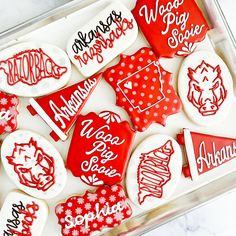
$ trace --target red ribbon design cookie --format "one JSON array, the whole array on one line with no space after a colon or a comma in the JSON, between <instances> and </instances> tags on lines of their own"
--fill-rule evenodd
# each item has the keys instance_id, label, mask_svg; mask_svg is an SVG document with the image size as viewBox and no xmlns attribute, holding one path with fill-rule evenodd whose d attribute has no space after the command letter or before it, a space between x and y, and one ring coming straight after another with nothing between
<instances>
[{"instance_id":1,"label":"red ribbon design cookie","mask_svg":"<svg viewBox=\"0 0 236 236\"><path fill-rule=\"evenodd\" d=\"M99 187L94 193L88 191L82 196L75 196L70 198L64 203L57 205L55 211L58 218L58 223L61 225L62 229L61 231L63 236L74 235L84 235L82 236L90 235L96 231L100 231L104 228L112 228L120 225L121 221L129 218L132 214L132 210L128 202L126 195L122 186L118 185L114 185L110 187L106 186Z\"/></svg>"},{"instance_id":2,"label":"red ribbon design cookie","mask_svg":"<svg viewBox=\"0 0 236 236\"><path fill-rule=\"evenodd\" d=\"M19 103L19 101L18 97L14 95L10 95L6 94L5 93L0 91L0 134L7 132L12 132L16 130L17 126L17 120L18 112L17 107Z\"/></svg>"},{"instance_id":3,"label":"red ribbon design cookie","mask_svg":"<svg viewBox=\"0 0 236 236\"><path fill-rule=\"evenodd\" d=\"M143 131L155 122L165 125L167 117L180 111L181 109L181 103L175 91L171 82L172 74L164 70L159 63L158 59L150 48L143 48L131 56L121 55L120 63L108 69L104 72L104 76L107 82L112 86L116 93L117 99L116 103L127 111L136 130Z\"/></svg>"},{"instance_id":4,"label":"red ribbon design cookie","mask_svg":"<svg viewBox=\"0 0 236 236\"><path fill-rule=\"evenodd\" d=\"M157 55L165 57L173 57L174 55L185 56L193 52L196 47L196 43L203 40L208 30L208 25L201 12L194 0L148 0L150 1L142 0L138 0L135 7L132 12L139 26L152 47Z\"/></svg>"},{"instance_id":5,"label":"red ribbon design cookie","mask_svg":"<svg viewBox=\"0 0 236 236\"><path fill-rule=\"evenodd\" d=\"M90 113L84 116L79 116L76 125L69 151L67 161L67 167L72 171L73 175L80 177L82 181L91 186L97 186L105 184L111 185L121 182L124 176L134 136L134 132L130 127L127 121L121 122L120 117L116 114L105 110L98 115L94 113ZM77 151L79 146L79 152Z\"/></svg>"}]
</instances>

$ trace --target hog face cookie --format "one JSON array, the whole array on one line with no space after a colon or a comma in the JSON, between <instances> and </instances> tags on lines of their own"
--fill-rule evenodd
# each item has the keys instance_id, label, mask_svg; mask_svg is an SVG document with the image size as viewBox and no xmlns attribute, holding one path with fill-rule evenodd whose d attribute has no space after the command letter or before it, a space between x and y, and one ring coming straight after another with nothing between
<instances>
[{"instance_id":1,"label":"hog face cookie","mask_svg":"<svg viewBox=\"0 0 236 236\"><path fill-rule=\"evenodd\" d=\"M173 57L174 55L185 56L193 52L196 47L196 44L204 39L208 29L208 25L196 3L194 0L147 0L138 0L135 7L132 12L139 26L150 44L157 55L163 57Z\"/></svg>"},{"instance_id":2,"label":"hog face cookie","mask_svg":"<svg viewBox=\"0 0 236 236\"><path fill-rule=\"evenodd\" d=\"M165 135L152 135L144 140L134 151L129 162L126 178L126 185L129 198L133 202L139 207L145 210L157 207L165 202L172 194L176 187L181 175L182 169L182 156L180 147L174 139Z\"/></svg>"},{"instance_id":3,"label":"hog face cookie","mask_svg":"<svg viewBox=\"0 0 236 236\"><path fill-rule=\"evenodd\" d=\"M67 177L67 173L61 156L54 146L44 138L37 134L30 131L23 130L19 130L12 133L5 138L2 144L1 151L1 159L5 170L10 179L22 190L32 196L43 199L47 199L52 198L59 194L63 189L66 183Z\"/></svg>"},{"instance_id":4,"label":"hog face cookie","mask_svg":"<svg viewBox=\"0 0 236 236\"><path fill-rule=\"evenodd\" d=\"M233 96L233 86L231 74L223 61L217 54L206 51L198 51L189 56L184 60L179 73L178 87L180 97L183 103L184 109L191 120L200 125L205 126L209 126L217 124L223 121L227 114L231 105Z\"/></svg>"},{"instance_id":5,"label":"hog face cookie","mask_svg":"<svg viewBox=\"0 0 236 236\"><path fill-rule=\"evenodd\" d=\"M14 95L10 95L6 94L5 93L0 91L0 134L2 134L6 132L9 133L15 131L17 127L17 117L19 113L17 108L19 103L19 101L18 97Z\"/></svg>"},{"instance_id":6,"label":"hog face cookie","mask_svg":"<svg viewBox=\"0 0 236 236\"><path fill-rule=\"evenodd\" d=\"M112 228L118 226L124 220L128 218L132 215L132 210L128 202L126 195L122 186L118 185L114 185L110 187L106 186L99 187L94 193L88 191L82 196L76 196L69 198L65 203L57 204L55 211L58 218L58 222L61 226L61 232L63 236L72 235L85 235L83 236L91 235L93 232L100 231L104 228Z\"/></svg>"},{"instance_id":7,"label":"hog face cookie","mask_svg":"<svg viewBox=\"0 0 236 236\"><path fill-rule=\"evenodd\" d=\"M41 235L48 216L48 209L47 205L43 201L29 196L22 193L18 191L13 191L7 195L0 212L0 235L6 236L13 235L26 235L39 236Z\"/></svg>"},{"instance_id":8,"label":"hog face cookie","mask_svg":"<svg viewBox=\"0 0 236 236\"><path fill-rule=\"evenodd\" d=\"M44 43L34 42L26 42L24 43L17 44L0 52L0 90L9 93L24 97L38 97L53 92L66 85L70 78L71 72L71 66L70 61L65 52L56 46Z\"/></svg>"},{"instance_id":9,"label":"hog face cookie","mask_svg":"<svg viewBox=\"0 0 236 236\"><path fill-rule=\"evenodd\" d=\"M104 111L98 115L94 113L90 113L84 116L79 116L76 125L69 150L67 161L67 166L72 172L74 176L80 177L82 181L91 186L97 186L105 184L112 185L121 182L124 176L134 136L134 132L126 121L121 122L119 115L109 111ZM77 151L79 146L79 152Z\"/></svg>"},{"instance_id":10,"label":"hog face cookie","mask_svg":"<svg viewBox=\"0 0 236 236\"><path fill-rule=\"evenodd\" d=\"M120 62L116 65L107 69L104 73L104 77L106 80L112 87L116 93L117 98L116 102L118 106L120 106L126 110L130 117L135 129L138 131L144 131L154 122L165 125L167 117L180 111L181 109L181 103L173 87L171 80L172 74L164 70L161 66L157 58L152 50L148 48L142 48L132 56L121 55Z\"/></svg>"},{"instance_id":11,"label":"hog face cookie","mask_svg":"<svg viewBox=\"0 0 236 236\"><path fill-rule=\"evenodd\" d=\"M99 71L101 69L107 64L131 45L135 40L138 34L138 27L136 22L133 16L129 10L120 2L115 1L110 4L103 10L97 15L92 17L91 21L90 21L84 26L76 31L71 37L68 42L67 47L67 51L70 58L73 63L85 77L88 77Z\"/></svg>"}]
</instances>

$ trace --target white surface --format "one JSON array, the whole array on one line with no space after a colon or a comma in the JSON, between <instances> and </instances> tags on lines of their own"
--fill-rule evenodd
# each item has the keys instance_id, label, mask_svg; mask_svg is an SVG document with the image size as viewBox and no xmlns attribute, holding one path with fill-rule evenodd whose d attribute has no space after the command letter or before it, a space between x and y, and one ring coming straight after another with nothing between
<instances>
[{"instance_id":1,"label":"white surface","mask_svg":"<svg viewBox=\"0 0 236 236\"><path fill-rule=\"evenodd\" d=\"M186 235L191 236L195 235L204 236L212 235L221 236L232 236L236 234L236 227L235 223L236 217L236 200L235 202L236 192L235 192L209 205L184 216L151 232L149 235L157 235L166 236L171 235L179 236ZM20 18L27 18L39 13L43 9L50 9L53 3L65 2L63 1L50 0L46 1L31 1L27 0L21 1L15 0L7 1L1 0L0 21L0 32L7 27L18 23ZM67 186L63 193L63 196L67 196L71 193L76 193L81 189L80 185L80 181L75 181L69 186ZM235 4L233 0L221 0L229 10L232 9L230 18L233 23L236 19L235 11L231 6ZM1 173L0 182L1 180L1 189L5 189L7 191L15 187L11 182L3 181L2 183L2 178L6 179L5 173ZM185 122L189 122L184 114L179 114L169 118L168 122L174 122L178 119L182 119ZM36 123L40 124L41 134L44 131L48 131L48 127L37 117L31 120ZM49 233L45 231L44 235L48 235L54 231L58 232L58 227L54 227L57 225L55 216L51 222L54 226ZM170 133L171 125L169 125L167 129L162 129L158 125L154 132ZM25 112L25 116L29 119L31 118L25 109L26 101L22 106L21 112ZM119 109L114 106L114 98L107 106L109 105L111 109L118 111ZM64 157L68 149L63 149L59 142L58 147ZM219 135L222 133L227 133L225 128L219 127ZM104 83L100 84L100 89L108 89L108 86ZM104 104L98 104L96 111L104 108ZM5 194L0 193L0 203L3 201ZM21 122L21 128L27 128L28 124ZM60 35L63 38L68 37L67 33ZM227 125L230 119L229 118L223 123ZM50 37L51 32L47 30L48 37ZM108 99L104 91L104 99ZM174 128L173 132L178 132L178 129ZM93 100L100 97L93 96ZM230 118L235 120L235 115ZM234 127L230 132L235 132ZM139 49L134 47L133 46L132 50ZM84 109L84 113L88 111L88 109ZM60 44L58 40L55 44ZM70 176L70 180L72 180L73 176ZM235 26L235 33L236 31L236 24ZM58 235L56 234L51 234L52 235ZM55 199L56 201L60 199Z\"/></svg>"}]
</instances>

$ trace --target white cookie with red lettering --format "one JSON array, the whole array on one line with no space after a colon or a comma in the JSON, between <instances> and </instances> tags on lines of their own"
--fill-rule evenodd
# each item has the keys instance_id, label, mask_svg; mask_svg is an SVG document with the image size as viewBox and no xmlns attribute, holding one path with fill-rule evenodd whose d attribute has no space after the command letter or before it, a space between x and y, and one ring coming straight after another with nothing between
<instances>
[{"instance_id":1,"label":"white cookie with red lettering","mask_svg":"<svg viewBox=\"0 0 236 236\"><path fill-rule=\"evenodd\" d=\"M182 170L182 153L179 144L171 137L166 135L158 134L157 135L153 135L147 138L138 145L131 157L128 167L126 178L126 184L128 195L131 201L143 210L151 209L159 206L169 199L173 193L179 181Z\"/></svg>"},{"instance_id":2,"label":"white cookie with red lettering","mask_svg":"<svg viewBox=\"0 0 236 236\"><path fill-rule=\"evenodd\" d=\"M199 51L192 54L185 59L179 71L178 90L181 99L186 113L192 121L199 125L208 126L216 125L224 120L228 113L233 99L233 88L232 77L225 63L217 54L207 51Z\"/></svg>"},{"instance_id":3,"label":"white cookie with red lettering","mask_svg":"<svg viewBox=\"0 0 236 236\"><path fill-rule=\"evenodd\" d=\"M138 27L136 22L131 12L120 2L114 1L98 14L91 19L88 23L74 33L68 41L67 47L67 51L69 56L71 60L79 70L84 76L88 77L96 73L117 56L129 47L136 40L138 33Z\"/></svg>"},{"instance_id":4,"label":"white cookie with red lettering","mask_svg":"<svg viewBox=\"0 0 236 236\"><path fill-rule=\"evenodd\" d=\"M55 147L48 141L38 134L25 130L19 130L12 133L5 138L2 144L1 151L1 159L5 170L9 177L15 184L20 189L32 196L43 199L48 199L57 196L63 189L67 180L67 174L62 157Z\"/></svg>"},{"instance_id":5,"label":"white cookie with red lettering","mask_svg":"<svg viewBox=\"0 0 236 236\"><path fill-rule=\"evenodd\" d=\"M5 236L17 235L40 236L42 233L44 227L47 220L48 212L48 208L45 202L41 200L31 197L22 193L18 191L13 191L8 194L4 202L0 212L0 235Z\"/></svg>"}]
</instances>

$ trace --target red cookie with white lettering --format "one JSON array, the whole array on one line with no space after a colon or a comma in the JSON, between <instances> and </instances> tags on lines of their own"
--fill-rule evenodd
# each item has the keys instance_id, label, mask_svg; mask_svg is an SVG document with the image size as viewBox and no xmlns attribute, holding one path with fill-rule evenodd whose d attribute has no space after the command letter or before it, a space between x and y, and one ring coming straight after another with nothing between
<instances>
[{"instance_id":1,"label":"red cookie with white lettering","mask_svg":"<svg viewBox=\"0 0 236 236\"><path fill-rule=\"evenodd\" d=\"M173 57L174 55L185 56L193 52L196 47L197 43L202 41L205 37L208 30L208 25L196 3L195 0L147 0L138 0L135 7L132 12L139 26L150 44L157 55L163 57Z\"/></svg>"},{"instance_id":2,"label":"red cookie with white lettering","mask_svg":"<svg viewBox=\"0 0 236 236\"><path fill-rule=\"evenodd\" d=\"M126 185L129 198L133 202L139 207L145 210L157 207L166 202L173 193L176 188L182 172L182 153L179 144L170 136L157 134L159 135L152 135L139 144L133 153L129 162L126 178Z\"/></svg>"},{"instance_id":3,"label":"red cookie with white lettering","mask_svg":"<svg viewBox=\"0 0 236 236\"><path fill-rule=\"evenodd\" d=\"M0 134L2 134L6 132L9 133L15 131L17 128L17 117L19 113L17 109L19 102L19 100L17 96L13 95L9 95L5 93L0 91Z\"/></svg>"},{"instance_id":4,"label":"red cookie with white lettering","mask_svg":"<svg viewBox=\"0 0 236 236\"><path fill-rule=\"evenodd\" d=\"M162 68L158 60L153 51L149 48L142 48L133 55L129 56L121 55L120 62L116 65L107 69L104 73L105 80L114 88L117 97L116 104L126 110L130 117L135 129L138 131L144 131L154 122L165 125L167 117L180 111L181 109L181 103L176 93L172 84L172 74Z\"/></svg>"},{"instance_id":5,"label":"red cookie with white lettering","mask_svg":"<svg viewBox=\"0 0 236 236\"><path fill-rule=\"evenodd\" d=\"M72 172L74 176L80 177L82 181L91 186L99 186L104 184L111 185L121 182L124 177L128 160L130 154L134 136L134 132L127 121L121 121L120 117L115 113L108 111L104 111L98 115L94 113L90 113L84 116L80 115L78 118L69 150L67 161L67 166Z\"/></svg>"},{"instance_id":6,"label":"red cookie with white lettering","mask_svg":"<svg viewBox=\"0 0 236 236\"><path fill-rule=\"evenodd\" d=\"M236 153L236 138L229 138L220 136L216 136L197 132L193 132L188 129L183 129L183 133L177 135L178 141L180 144L185 145L186 152L188 164L183 167L183 172L186 177L191 177L195 181L203 175L211 174L211 172L217 172L221 168L227 167L224 165L230 165L229 161L235 161ZM224 174L227 174L227 171L224 171Z\"/></svg>"},{"instance_id":7,"label":"red cookie with white lettering","mask_svg":"<svg viewBox=\"0 0 236 236\"><path fill-rule=\"evenodd\" d=\"M33 98L29 99L30 104L27 108L33 116L39 114L42 118L53 130L50 134L52 138L57 142L60 138L63 142L67 139L69 131L72 127L85 104L100 80L101 78L101 73L96 75L73 85L56 92L47 96L35 99Z\"/></svg>"},{"instance_id":8,"label":"red cookie with white lettering","mask_svg":"<svg viewBox=\"0 0 236 236\"><path fill-rule=\"evenodd\" d=\"M106 186L99 187L94 193L88 191L82 196L75 196L70 198L64 203L58 204L55 209L56 214L58 218L58 222L61 226L61 232L63 236L74 235L81 235L86 236L91 234L96 231L100 231L104 228L110 228L117 227L124 220L128 218L132 215L132 211L131 207L128 202L124 189L121 185L114 185L110 187Z\"/></svg>"}]
</instances>

